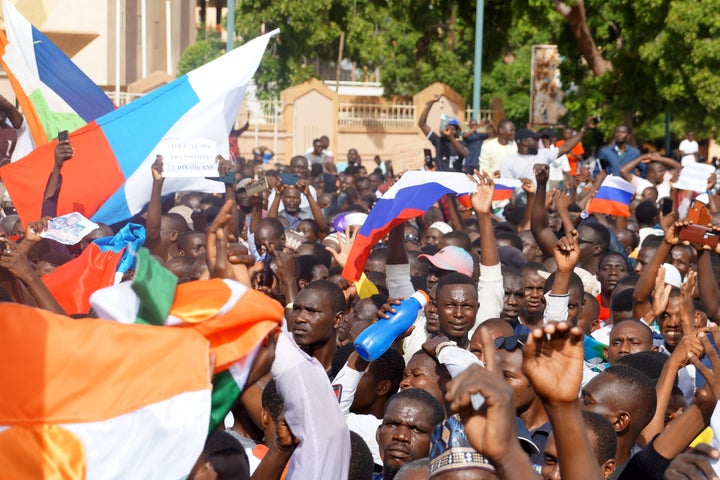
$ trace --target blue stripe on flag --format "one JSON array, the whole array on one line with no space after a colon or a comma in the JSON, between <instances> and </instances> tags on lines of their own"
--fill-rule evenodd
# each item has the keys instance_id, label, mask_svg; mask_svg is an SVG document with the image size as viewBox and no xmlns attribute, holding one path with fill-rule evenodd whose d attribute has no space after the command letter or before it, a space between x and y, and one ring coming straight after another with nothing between
<instances>
[{"instance_id":1,"label":"blue stripe on flag","mask_svg":"<svg viewBox=\"0 0 720 480\"><path fill-rule=\"evenodd\" d=\"M598 190L594 198L607 200L619 202L628 205L630 204L633 196L633 193L620 189L607 186L601 186Z\"/></svg>"},{"instance_id":2,"label":"blue stripe on flag","mask_svg":"<svg viewBox=\"0 0 720 480\"><path fill-rule=\"evenodd\" d=\"M177 121L200 101L189 82L187 76L183 76L143 97L136 100L120 109L110 112L97 120L114 153L120 167L126 179L132 175Z\"/></svg>"},{"instance_id":3,"label":"blue stripe on flag","mask_svg":"<svg viewBox=\"0 0 720 480\"><path fill-rule=\"evenodd\" d=\"M360 235L369 236L375 230L384 228L388 224L394 219L400 216L400 212L407 209L414 209L426 211L440 198L446 194L453 193L459 193L448 187L434 182L430 182L422 185L416 185L403 188L397 191L394 198L390 199L379 198L359 232Z\"/></svg>"},{"instance_id":4,"label":"blue stripe on flag","mask_svg":"<svg viewBox=\"0 0 720 480\"><path fill-rule=\"evenodd\" d=\"M106 94L83 73L63 52L44 35L33 26L32 33L36 63L40 80L66 102L85 122L89 122L115 109L113 104Z\"/></svg>"},{"instance_id":5,"label":"blue stripe on flag","mask_svg":"<svg viewBox=\"0 0 720 480\"><path fill-rule=\"evenodd\" d=\"M131 218L133 215L128 205L125 192L125 184L122 185L98 210L90 219L96 222L102 222L108 224L113 224L125 219Z\"/></svg>"}]
</instances>

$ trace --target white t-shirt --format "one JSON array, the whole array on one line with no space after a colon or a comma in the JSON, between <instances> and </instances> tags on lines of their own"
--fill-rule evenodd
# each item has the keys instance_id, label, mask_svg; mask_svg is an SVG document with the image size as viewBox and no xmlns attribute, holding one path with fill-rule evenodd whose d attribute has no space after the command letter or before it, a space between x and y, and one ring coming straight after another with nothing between
<instances>
[{"instance_id":1,"label":"white t-shirt","mask_svg":"<svg viewBox=\"0 0 720 480\"><path fill-rule=\"evenodd\" d=\"M567 155L562 155L554 160L550 161L549 178L550 181L560 181L564 180L564 173L568 173L571 172L569 161Z\"/></svg>"},{"instance_id":2,"label":"white t-shirt","mask_svg":"<svg viewBox=\"0 0 720 480\"><path fill-rule=\"evenodd\" d=\"M666 172L662 183L655 185L651 182L639 176L633 175L631 183L635 188L636 192L635 194L636 198L640 198L644 190L649 187L655 187L658 192L658 199L670 196L671 187L670 182L673 176L670 172Z\"/></svg>"},{"instance_id":3,"label":"white t-shirt","mask_svg":"<svg viewBox=\"0 0 720 480\"><path fill-rule=\"evenodd\" d=\"M501 168L501 178L512 178L517 179L526 178L531 179L535 184L534 164L544 164L548 165L557 160L559 148L552 146L539 150L537 154L533 155L522 155L517 153L506 158Z\"/></svg>"},{"instance_id":4,"label":"white t-shirt","mask_svg":"<svg viewBox=\"0 0 720 480\"><path fill-rule=\"evenodd\" d=\"M300 210L311 213L309 202L307 198L304 194L301 194ZM268 198L268 208L272 203L276 194L276 192L273 188ZM317 201L317 193L315 188L311 185L309 185L309 189L313 199ZM285 208L283 203L281 199L279 206L278 212L282 212Z\"/></svg>"},{"instance_id":5,"label":"white t-shirt","mask_svg":"<svg viewBox=\"0 0 720 480\"><path fill-rule=\"evenodd\" d=\"M485 141L482 145L479 158L479 163L480 171L485 171L492 175L495 171L499 171L506 158L511 155L517 153L517 144L513 141L508 142L507 145L500 144L497 137Z\"/></svg>"},{"instance_id":6,"label":"white t-shirt","mask_svg":"<svg viewBox=\"0 0 720 480\"><path fill-rule=\"evenodd\" d=\"M699 151L699 145L695 140L691 141L685 138L680 144L678 149L686 154L681 157L681 164L683 167L691 164L696 163L696 158L694 154Z\"/></svg>"}]
</instances>

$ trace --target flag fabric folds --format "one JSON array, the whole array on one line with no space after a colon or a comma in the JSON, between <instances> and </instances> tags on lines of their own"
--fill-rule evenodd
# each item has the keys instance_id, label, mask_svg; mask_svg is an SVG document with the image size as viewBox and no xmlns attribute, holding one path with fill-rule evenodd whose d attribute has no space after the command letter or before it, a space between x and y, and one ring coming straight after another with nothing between
<instances>
[{"instance_id":1,"label":"flag fabric folds","mask_svg":"<svg viewBox=\"0 0 720 480\"><path fill-rule=\"evenodd\" d=\"M477 191L477 185L464 174L451 172L408 171L404 174L376 203L365 222L358 232L343 271L343 277L350 281L357 281L361 276L368 256L373 246L377 244L393 227L407 220L423 214L439 199L446 194L453 194L458 195L472 193Z\"/></svg>"},{"instance_id":2,"label":"flag fabric folds","mask_svg":"<svg viewBox=\"0 0 720 480\"><path fill-rule=\"evenodd\" d=\"M195 330L210 341L210 348L216 355L211 430L221 422L234 403L246 382L251 366L259 347L268 334L279 326L283 317L283 308L278 302L235 281L217 279L189 282L178 285L174 275L167 270L144 249L140 249L137 254L137 267L132 281L99 290L92 295L90 303L99 317L123 323L144 323L154 325L162 325Z\"/></svg>"},{"instance_id":3,"label":"flag fabric folds","mask_svg":"<svg viewBox=\"0 0 720 480\"><path fill-rule=\"evenodd\" d=\"M615 176L609 175L603 181L600 187L587 208L587 212L600 213L628 217L630 216L629 206L635 193L635 187L630 183L619 177Z\"/></svg>"},{"instance_id":4,"label":"flag fabric folds","mask_svg":"<svg viewBox=\"0 0 720 480\"><path fill-rule=\"evenodd\" d=\"M134 479L155 476L162 471L162 478L181 478L187 474L203 449L211 404L211 393L207 340L192 330L162 328L143 325L123 325L96 319L73 319L23 305L2 303L0 309L0 382L8 386L0 397L0 460L4 474L12 478Z\"/></svg>"},{"instance_id":5,"label":"flag fabric folds","mask_svg":"<svg viewBox=\"0 0 720 480\"><path fill-rule=\"evenodd\" d=\"M162 144L174 139L203 139L213 141L217 146L217 154L229 158L228 135L244 98L245 90L260 62L269 40L277 31L257 38L211 62L140 98L91 122L70 134L70 142L74 149L74 157L63 165L63 183L58 202L58 215L77 211L97 222L113 224L126 220L142 210L149 201L152 184L151 166L157 154L162 154ZM40 218L41 204L48 174L52 170L54 142L37 149L25 158L0 169L0 174L24 223ZM167 178L164 183L163 195L178 191L221 192L224 184L202 178Z\"/></svg>"},{"instance_id":6,"label":"flag fabric folds","mask_svg":"<svg viewBox=\"0 0 720 480\"><path fill-rule=\"evenodd\" d=\"M506 178L498 178L493 180L495 184L494 188L493 197L493 201L510 200L515 190L522 186L522 181L518 179Z\"/></svg>"},{"instance_id":7,"label":"flag fabric folds","mask_svg":"<svg viewBox=\"0 0 720 480\"><path fill-rule=\"evenodd\" d=\"M13 156L13 161L25 155L32 149L32 145L41 146L56 138L58 132L64 130L72 131L116 108L105 93L91 80L55 45L16 10L8 0L3 0L4 19L7 36L0 31L0 62L6 71L27 123L27 130L22 129L32 137L31 149L23 148L22 138L18 142L19 146Z\"/></svg>"},{"instance_id":8,"label":"flag fabric folds","mask_svg":"<svg viewBox=\"0 0 720 480\"><path fill-rule=\"evenodd\" d=\"M139 225L128 223L116 235L95 240L76 258L58 267L51 273L42 277L43 282L67 314L88 313L90 305L90 297L93 292L101 288L113 285L121 280L123 275L135 265L135 253L143 244L145 240L145 228Z\"/></svg>"}]
</instances>

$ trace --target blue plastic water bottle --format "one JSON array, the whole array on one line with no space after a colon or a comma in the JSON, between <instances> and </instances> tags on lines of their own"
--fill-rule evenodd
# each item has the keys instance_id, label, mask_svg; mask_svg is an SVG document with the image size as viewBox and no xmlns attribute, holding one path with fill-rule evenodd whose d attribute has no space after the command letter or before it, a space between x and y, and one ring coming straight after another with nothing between
<instances>
[{"instance_id":1,"label":"blue plastic water bottle","mask_svg":"<svg viewBox=\"0 0 720 480\"><path fill-rule=\"evenodd\" d=\"M374 361L386 352L396 338L405 332L414 322L420 310L427 304L429 297L424 291L418 290L411 297L394 307L396 314L391 314L389 319L381 319L364 330L354 341L354 347L360 357L367 361Z\"/></svg>"}]
</instances>

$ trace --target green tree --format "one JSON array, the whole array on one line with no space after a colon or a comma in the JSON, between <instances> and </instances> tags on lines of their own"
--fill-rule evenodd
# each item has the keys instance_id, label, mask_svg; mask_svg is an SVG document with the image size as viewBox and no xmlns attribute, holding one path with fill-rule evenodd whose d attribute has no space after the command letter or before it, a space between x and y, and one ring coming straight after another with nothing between
<instances>
[{"instance_id":1,"label":"green tree","mask_svg":"<svg viewBox=\"0 0 720 480\"><path fill-rule=\"evenodd\" d=\"M178 69L179 75L183 75L194 69L199 67L221 56L224 52L224 46L221 41L219 33L209 32L203 27L198 28L198 36L202 37L194 43L186 48L181 57L178 63Z\"/></svg>"}]
</instances>

